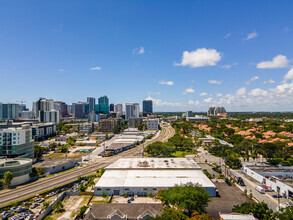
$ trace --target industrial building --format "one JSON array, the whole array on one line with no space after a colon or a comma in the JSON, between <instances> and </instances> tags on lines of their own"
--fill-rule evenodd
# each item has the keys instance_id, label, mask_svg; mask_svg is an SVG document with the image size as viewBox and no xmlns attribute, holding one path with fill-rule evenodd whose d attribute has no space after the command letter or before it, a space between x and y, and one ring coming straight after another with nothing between
<instances>
[{"instance_id":1,"label":"industrial building","mask_svg":"<svg viewBox=\"0 0 293 220\"><path fill-rule=\"evenodd\" d=\"M258 163L260 164L245 164L243 170L243 172L257 181L262 184L266 184L264 185L269 186L277 193L279 189L279 191L282 196L288 199L293 197L293 167L291 166L272 166L262 163Z\"/></svg>"},{"instance_id":2,"label":"industrial building","mask_svg":"<svg viewBox=\"0 0 293 220\"><path fill-rule=\"evenodd\" d=\"M204 116L200 115L196 115L193 117L186 116L186 121L196 121L194 122L199 121L209 121L209 117Z\"/></svg>"},{"instance_id":3,"label":"industrial building","mask_svg":"<svg viewBox=\"0 0 293 220\"><path fill-rule=\"evenodd\" d=\"M23 158L19 158L9 159L5 158L1 159L0 157L0 179L4 177L5 172L9 171L13 174L13 178L11 182L11 186L18 185L26 182L30 180L30 176L29 175L32 171L32 159Z\"/></svg>"},{"instance_id":4,"label":"industrial building","mask_svg":"<svg viewBox=\"0 0 293 220\"><path fill-rule=\"evenodd\" d=\"M105 172L96 184L95 187L95 195L102 195L103 190L108 195L123 195L123 193L139 195L147 195L150 191L154 194L161 189L167 189L176 185L185 184L190 182L201 185L212 197L216 196L216 187L201 170L201 168L193 159L177 158L122 158L105 168Z\"/></svg>"}]
</instances>

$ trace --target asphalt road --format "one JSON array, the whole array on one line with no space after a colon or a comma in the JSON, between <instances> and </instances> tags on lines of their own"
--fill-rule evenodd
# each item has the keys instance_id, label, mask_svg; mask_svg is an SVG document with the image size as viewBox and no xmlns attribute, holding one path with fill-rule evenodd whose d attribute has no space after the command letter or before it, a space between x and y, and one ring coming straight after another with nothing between
<instances>
[{"instance_id":1,"label":"asphalt road","mask_svg":"<svg viewBox=\"0 0 293 220\"><path fill-rule=\"evenodd\" d=\"M142 151L145 146L154 142L159 141L165 142L176 133L171 126L161 126L162 130L159 135L134 148L111 157L106 157L100 158L99 162L90 164L86 166L74 169L58 174L40 179L34 182L19 186L13 189L4 190L0 192L0 207L2 207L13 201L23 200L31 197L44 191L49 190L73 181L77 179L80 176L88 175L95 172L102 167L106 167L106 166L123 157L142 157Z\"/></svg>"}]
</instances>

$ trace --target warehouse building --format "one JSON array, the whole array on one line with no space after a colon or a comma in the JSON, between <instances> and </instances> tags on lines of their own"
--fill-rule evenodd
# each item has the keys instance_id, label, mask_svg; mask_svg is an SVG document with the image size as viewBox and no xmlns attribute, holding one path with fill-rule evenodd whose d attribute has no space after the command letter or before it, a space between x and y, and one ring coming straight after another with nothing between
<instances>
[{"instance_id":1,"label":"warehouse building","mask_svg":"<svg viewBox=\"0 0 293 220\"><path fill-rule=\"evenodd\" d=\"M185 184L190 182L201 185L212 197L216 196L216 187L201 170L201 168L193 159L177 158L122 158L105 168L105 172L96 184L95 187L95 195L102 195L102 192L106 192L107 195L123 195L124 192L130 195L146 195L150 192L154 194L161 189L167 189L176 185Z\"/></svg>"}]
</instances>

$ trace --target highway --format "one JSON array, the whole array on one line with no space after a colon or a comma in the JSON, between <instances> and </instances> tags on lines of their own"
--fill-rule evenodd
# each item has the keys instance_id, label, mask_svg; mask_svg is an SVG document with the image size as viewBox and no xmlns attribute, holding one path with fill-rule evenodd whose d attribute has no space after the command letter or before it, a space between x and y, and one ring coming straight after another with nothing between
<instances>
[{"instance_id":1,"label":"highway","mask_svg":"<svg viewBox=\"0 0 293 220\"><path fill-rule=\"evenodd\" d=\"M105 167L117 160L124 157L141 157L142 155L143 148L149 144L159 141L165 142L171 137L175 134L175 130L171 126L161 126L162 129L159 135L154 137L153 139L148 140L144 143L136 147L129 150L113 156L100 158L99 162L93 163L89 165L83 167L79 167L62 173L40 179L34 182L19 186L13 189L8 189L0 192L0 207L2 207L13 201L23 200L32 196L40 193L71 182L75 180L80 176L88 175L95 172L102 167Z\"/></svg>"}]
</instances>

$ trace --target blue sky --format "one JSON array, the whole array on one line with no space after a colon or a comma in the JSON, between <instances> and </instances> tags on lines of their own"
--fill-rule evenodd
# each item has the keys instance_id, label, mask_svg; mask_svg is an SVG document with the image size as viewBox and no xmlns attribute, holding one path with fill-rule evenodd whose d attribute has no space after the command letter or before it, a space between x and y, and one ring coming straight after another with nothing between
<instances>
[{"instance_id":1,"label":"blue sky","mask_svg":"<svg viewBox=\"0 0 293 220\"><path fill-rule=\"evenodd\" d=\"M69 103L86 100L86 96L97 97L107 95L112 103L139 102L146 98L153 99L156 111L184 111L190 109L196 111L205 111L210 105L224 105L228 111L293 111L293 43L293 1L162 1L158 0L140 1L64 1L60 0L40 1L23 1L1 0L0 5L0 102L13 102L24 99L30 107L32 102L40 97L51 98Z\"/></svg>"}]
</instances>

